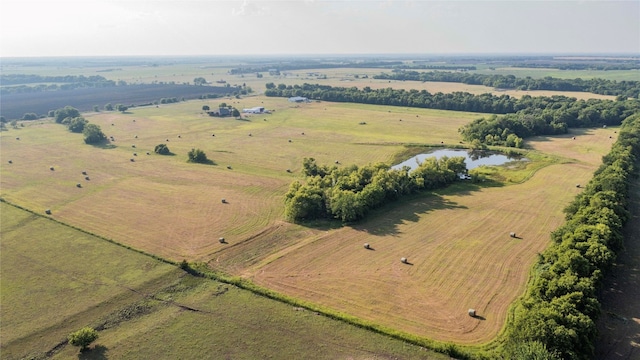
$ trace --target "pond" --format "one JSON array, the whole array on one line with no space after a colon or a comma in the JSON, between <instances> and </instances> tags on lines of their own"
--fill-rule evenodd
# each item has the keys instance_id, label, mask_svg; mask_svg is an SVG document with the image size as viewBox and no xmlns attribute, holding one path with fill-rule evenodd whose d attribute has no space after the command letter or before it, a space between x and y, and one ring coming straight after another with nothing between
<instances>
[{"instance_id":1,"label":"pond","mask_svg":"<svg viewBox=\"0 0 640 360\"><path fill-rule=\"evenodd\" d=\"M434 157L438 159L445 156L450 157L464 157L467 168L467 171L483 165L490 166L495 166L502 165L509 162L516 161L529 161L525 158L517 157L509 157L509 156L493 152L485 151L479 151L448 149L441 149L429 153L419 154L399 164L392 166L392 169L400 169L405 166L409 166L413 171L422 162L427 158Z\"/></svg>"}]
</instances>

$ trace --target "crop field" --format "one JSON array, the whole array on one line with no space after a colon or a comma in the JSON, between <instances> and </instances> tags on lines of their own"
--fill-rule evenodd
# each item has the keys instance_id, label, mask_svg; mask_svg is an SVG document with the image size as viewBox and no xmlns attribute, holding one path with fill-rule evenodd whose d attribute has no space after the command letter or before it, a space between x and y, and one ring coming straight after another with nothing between
<instances>
[{"instance_id":1,"label":"crop field","mask_svg":"<svg viewBox=\"0 0 640 360\"><path fill-rule=\"evenodd\" d=\"M66 359L78 357L78 349L64 343L67 334L84 326L98 328L100 337L90 352L80 358L155 358L159 359L219 357L244 358L368 358L445 359L445 357L411 345L341 323L302 309L267 299L229 285L188 275L178 268L4 203L0 203L2 227L1 259L2 263L1 303L0 313L3 330L0 334L0 350L4 359L41 358Z\"/></svg>"},{"instance_id":2,"label":"crop field","mask_svg":"<svg viewBox=\"0 0 640 360\"><path fill-rule=\"evenodd\" d=\"M53 218L138 249L170 259L207 261L212 268L248 278L262 286L396 329L437 340L473 344L486 343L496 336L504 321L508 307L523 291L534 256L548 245L549 233L563 221L562 209L579 190L575 183L586 183L617 136L613 128L577 132L565 137L535 139L526 143L540 158L549 157L544 168L535 161L520 167L506 167L498 172L507 186L489 187L461 183L448 189L407 199L379 210L366 221L345 228L329 222L310 227L283 222L283 196L292 180L299 178L303 157L314 157L319 164L364 164L380 161L390 163L407 150L405 144L459 145L458 128L481 114L327 102L295 104L283 99L252 96L241 99L197 100L156 107L136 108L126 113L106 112L85 116L116 140L98 147L83 144L82 137L49 120L28 122L24 126L1 133L1 197L38 213L51 208ZM201 109L204 104L215 108L223 101L240 109L259 105L275 111L271 114L253 115L241 119L208 117ZM193 148L201 148L214 163L210 165L186 163L186 153ZM153 153L154 145L166 144L175 155L161 156ZM466 314L468 307L478 310L478 319ZM364 242L370 243L374 250L363 249ZM407 257L410 264L400 263L400 257ZM166 336L150 332L149 337ZM227 244L217 242L223 236Z\"/></svg>"},{"instance_id":3,"label":"crop field","mask_svg":"<svg viewBox=\"0 0 640 360\"><path fill-rule=\"evenodd\" d=\"M528 77L537 78L550 77L568 79L582 78L583 79L600 78L619 81L640 81L640 70L563 70L547 68L529 68L505 67L503 68L487 69L487 68L475 70L474 72L491 75L514 75L517 77Z\"/></svg>"},{"instance_id":4,"label":"crop field","mask_svg":"<svg viewBox=\"0 0 640 360\"><path fill-rule=\"evenodd\" d=\"M106 103L110 103L114 106L119 103L125 106L147 104L158 102L163 98L194 99L207 94L217 94L221 96L237 90L238 89L218 86L202 87L200 86L147 84L122 87L118 86L99 88L89 88L68 90L7 94L2 94L0 106L2 110L2 116L9 119L20 119L26 113L35 113L39 115L46 115L49 111L68 106L72 106L83 112L91 111L95 105L102 111Z\"/></svg>"}]
</instances>

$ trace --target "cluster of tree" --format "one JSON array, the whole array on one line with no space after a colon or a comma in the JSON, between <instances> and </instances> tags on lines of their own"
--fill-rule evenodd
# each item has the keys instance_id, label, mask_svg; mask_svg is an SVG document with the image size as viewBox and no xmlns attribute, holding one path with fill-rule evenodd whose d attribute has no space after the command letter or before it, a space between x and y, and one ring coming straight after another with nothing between
<instances>
[{"instance_id":1,"label":"cluster of tree","mask_svg":"<svg viewBox=\"0 0 640 360\"><path fill-rule=\"evenodd\" d=\"M619 81L596 78L584 80L579 78L575 79L563 79L548 77L535 79L530 77L520 78L510 75L490 75L474 73L441 71L422 72L412 71L397 71L392 73L384 73L374 76L375 79L420 81L427 82L451 82L485 86L503 89L536 90L569 91L588 92L606 95L613 95L638 99L640 94L640 81Z\"/></svg>"},{"instance_id":2,"label":"cluster of tree","mask_svg":"<svg viewBox=\"0 0 640 360\"><path fill-rule=\"evenodd\" d=\"M81 116L79 110L70 106L64 106L66 107L54 110L52 114L56 123L66 125L70 131L83 134L85 143L90 144L97 144L106 140L106 136L98 125L94 124L89 124L88 120L87 120Z\"/></svg>"},{"instance_id":3,"label":"cluster of tree","mask_svg":"<svg viewBox=\"0 0 640 360\"><path fill-rule=\"evenodd\" d=\"M595 322L600 312L600 305L597 297L603 275L612 265L618 251L623 249L623 226L630 216L627 201L629 181L637 175L637 160L640 156L640 113L624 119L619 136L610 153L603 158L603 164L586 187L565 210L567 220L565 224L552 233L552 245L541 253L533 271L534 276L523 298L516 303L513 320L509 323L506 333L507 342L514 344L541 342L550 352L558 354L562 359L592 359L594 352L594 343L597 334Z\"/></svg>"},{"instance_id":4,"label":"cluster of tree","mask_svg":"<svg viewBox=\"0 0 640 360\"><path fill-rule=\"evenodd\" d=\"M606 101L593 99L568 102L561 104L553 104L543 109L537 108L526 108L513 114L497 115L477 119L459 129L464 140L472 142L478 142L489 145L497 145L515 147L521 147L523 138L538 135L551 135L567 133L568 128L581 127L589 127L607 125L619 125L624 119L640 110L640 104L637 100L617 101Z\"/></svg>"},{"instance_id":5,"label":"cluster of tree","mask_svg":"<svg viewBox=\"0 0 640 360\"><path fill-rule=\"evenodd\" d=\"M372 164L361 167L355 165L339 168L335 166L321 166L316 163L314 158L305 158L303 162L303 170L305 177L305 183L296 180L290 186L285 198L285 216L291 221L298 221L325 218L336 218L345 223L361 220L369 211L401 197L422 190L429 190L444 187L459 179L459 174L466 173L466 165L463 157L443 158L439 159L431 158L426 160L416 169L410 172L408 166L401 169L391 169L389 165L382 163Z\"/></svg>"},{"instance_id":6,"label":"cluster of tree","mask_svg":"<svg viewBox=\"0 0 640 360\"><path fill-rule=\"evenodd\" d=\"M320 100L414 107L499 114L508 114L503 116L493 116L476 120L462 128L460 132L466 141L474 141L491 145L500 145L518 147L522 144L522 139L535 135L566 133L568 128L610 125L619 125L623 119L640 110L640 102L636 100L615 101L598 99L580 100L563 96L539 97L523 96L519 99L505 95L498 96L489 94L474 95L466 92L442 93L431 94L425 91L384 88L376 90L366 87L361 90L355 87L347 88L313 84L291 85L267 83L265 95L290 97L299 96Z\"/></svg>"}]
</instances>

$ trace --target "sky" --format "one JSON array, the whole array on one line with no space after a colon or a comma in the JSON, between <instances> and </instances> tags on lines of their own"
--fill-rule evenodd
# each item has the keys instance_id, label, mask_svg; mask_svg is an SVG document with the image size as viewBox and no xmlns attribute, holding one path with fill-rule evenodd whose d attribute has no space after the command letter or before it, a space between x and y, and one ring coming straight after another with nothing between
<instances>
[{"instance_id":1,"label":"sky","mask_svg":"<svg viewBox=\"0 0 640 360\"><path fill-rule=\"evenodd\" d=\"M640 0L613 1L481 0L460 1L398 0L373 1L369 0L299 0L295 1L247 0L229 1L201 0L0 0L0 57L76 56L273 55L350 54L622 54L640 54Z\"/></svg>"}]
</instances>

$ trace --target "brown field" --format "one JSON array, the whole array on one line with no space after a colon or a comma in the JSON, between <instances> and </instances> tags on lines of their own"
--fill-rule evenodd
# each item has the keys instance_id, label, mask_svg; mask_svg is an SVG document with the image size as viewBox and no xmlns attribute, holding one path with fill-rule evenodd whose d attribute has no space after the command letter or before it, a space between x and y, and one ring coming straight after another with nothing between
<instances>
[{"instance_id":1,"label":"brown field","mask_svg":"<svg viewBox=\"0 0 640 360\"><path fill-rule=\"evenodd\" d=\"M611 144L614 129L597 129L574 134L576 140L566 137L527 142L530 147L568 158L569 162L549 166L535 172L526 182L501 187L479 188L464 184L439 193L417 197L382 209L367 221L352 227L324 226L316 229L283 222L283 196L292 180L298 177L303 157L314 157L321 163L364 164L377 161L389 162L406 148L401 143L432 143L459 144L457 129L480 114L319 102L297 105L278 98L250 97L240 100L224 100L239 108L261 105L276 110L275 114L254 116L244 120L209 118L200 109L204 103L214 107L223 100L193 101L166 106L133 109L130 114L104 113L87 116L117 140L104 148L84 145L80 136L49 122L31 122L24 128L2 132L1 197L37 212L50 208L54 218L133 247L171 259L207 260L215 268L253 279L257 284L390 327L437 340L472 344L487 343L501 330L508 307L523 290L534 256L549 244L549 232L563 222L562 209L579 190L574 183L586 183ZM216 165L186 164L188 149L201 147ZM176 156L153 155L154 145L165 142ZM475 308L481 318L469 318L465 310ZM366 250L361 246L367 241L375 250ZM407 257L411 265L401 264L400 257ZM225 237L229 244L219 244L218 237ZM87 170L90 180L85 180L81 172ZM508 237L513 230L520 238Z\"/></svg>"}]
</instances>

